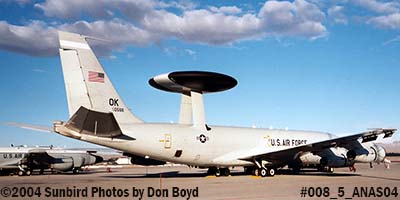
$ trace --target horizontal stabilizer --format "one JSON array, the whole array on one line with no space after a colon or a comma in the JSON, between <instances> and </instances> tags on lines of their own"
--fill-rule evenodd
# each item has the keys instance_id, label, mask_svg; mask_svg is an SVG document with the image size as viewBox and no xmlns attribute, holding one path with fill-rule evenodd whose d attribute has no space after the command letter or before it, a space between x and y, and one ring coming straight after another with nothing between
<instances>
[{"instance_id":1,"label":"horizontal stabilizer","mask_svg":"<svg viewBox=\"0 0 400 200\"><path fill-rule=\"evenodd\" d=\"M89 110L84 107L80 107L77 112L73 115L66 125L66 127L74 131L78 132L82 134L92 135L102 137L114 138L122 135L121 130L113 114L114 113L106 113Z\"/></svg>"}]
</instances>

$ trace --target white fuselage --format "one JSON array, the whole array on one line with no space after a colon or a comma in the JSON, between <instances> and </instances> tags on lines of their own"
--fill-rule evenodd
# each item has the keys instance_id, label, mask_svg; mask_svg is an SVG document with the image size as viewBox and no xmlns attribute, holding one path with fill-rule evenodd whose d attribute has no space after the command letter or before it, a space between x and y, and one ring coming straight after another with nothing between
<instances>
[{"instance_id":1,"label":"white fuselage","mask_svg":"<svg viewBox=\"0 0 400 200\"><path fill-rule=\"evenodd\" d=\"M334 136L328 133L308 131L295 131L272 129L262 129L214 126L210 126L211 131L201 130L190 125L145 123L146 124L119 124L124 135L134 138L136 140L127 140L104 138L83 134L79 136L81 140L113 148L136 155L154 159L202 167L213 166L242 166L253 165L252 162L239 159L267 152L271 152L291 148L334 138ZM175 156L178 150L182 151L181 156ZM62 135L70 136L64 132L60 131Z\"/></svg>"},{"instance_id":2,"label":"white fuselage","mask_svg":"<svg viewBox=\"0 0 400 200\"><path fill-rule=\"evenodd\" d=\"M18 164L28 153L31 148L8 147L7 147L1 147L0 150L0 169L14 169L18 168Z\"/></svg>"}]
</instances>

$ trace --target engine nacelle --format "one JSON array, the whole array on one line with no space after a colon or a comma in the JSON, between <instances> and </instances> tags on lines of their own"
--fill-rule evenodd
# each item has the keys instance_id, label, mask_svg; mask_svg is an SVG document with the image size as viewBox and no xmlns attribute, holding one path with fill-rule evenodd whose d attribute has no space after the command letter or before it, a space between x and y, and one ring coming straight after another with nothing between
<instances>
[{"instance_id":1,"label":"engine nacelle","mask_svg":"<svg viewBox=\"0 0 400 200\"><path fill-rule=\"evenodd\" d=\"M331 155L329 156L328 156L321 158L320 163L322 166L326 166L335 168L342 167L348 167L353 165L355 161L349 160L344 156Z\"/></svg>"},{"instance_id":2,"label":"engine nacelle","mask_svg":"<svg viewBox=\"0 0 400 200\"><path fill-rule=\"evenodd\" d=\"M75 167L82 166L91 165L102 162L103 160L104 159L100 156L95 155L91 154L85 154L84 156L80 157L81 163L79 164L77 164L77 162L74 163Z\"/></svg>"},{"instance_id":3,"label":"engine nacelle","mask_svg":"<svg viewBox=\"0 0 400 200\"><path fill-rule=\"evenodd\" d=\"M157 160L149 158L138 156L132 154L126 153L122 154L131 158L131 163L134 164L147 166L154 165L163 165L167 163L164 161Z\"/></svg>"},{"instance_id":4,"label":"engine nacelle","mask_svg":"<svg viewBox=\"0 0 400 200\"><path fill-rule=\"evenodd\" d=\"M350 150L347 152L347 156L349 160L355 160L353 161L358 162L367 163L374 162L378 163L383 162L386 156L386 152L384 148L378 145L371 143L369 144L365 144L364 143L363 148L359 148Z\"/></svg>"},{"instance_id":5,"label":"engine nacelle","mask_svg":"<svg viewBox=\"0 0 400 200\"><path fill-rule=\"evenodd\" d=\"M308 165L315 165L320 164L321 157L317 155L312 154L311 152L306 152L308 153L305 153L299 157L299 158L301 165L307 166Z\"/></svg>"},{"instance_id":6,"label":"engine nacelle","mask_svg":"<svg viewBox=\"0 0 400 200\"><path fill-rule=\"evenodd\" d=\"M345 148L341 147L336 147L328 149L321 153L317 155L310 152L306 152L299 156L295 163L291 163L292 167L330 167L334 168L345 167L349 167L353 165L358 162L364 163L368 163L373 162L379 163L384 161L386 154L385 149L380 146L370 142L366 143L360 143L359 147L349 150Z\"/></svg>"},{"instance_id":7,"label":"engine nacelle","mask_svg":"<svg viewBox=\"0 0 400 200\"><path fill-rule=\"evenodd\" d=\"M61 158L57 160L57 162L53 163L52 163L50 167L53 169L57 170L58 171L67 171L72 170L74 166L74 162L72 158Z\"/></svg>"}]
</instances>

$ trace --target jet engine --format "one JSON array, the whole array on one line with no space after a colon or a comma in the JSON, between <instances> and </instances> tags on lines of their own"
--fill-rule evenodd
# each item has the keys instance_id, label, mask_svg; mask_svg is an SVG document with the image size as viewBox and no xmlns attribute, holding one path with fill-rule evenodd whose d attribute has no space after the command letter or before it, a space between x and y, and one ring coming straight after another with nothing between
<instances>
[{"instance_id":1,"label":"jet engine","mask_svg":"<svg viewBox=\"0 0 400 200\"><path fill-rule=\"evenodd\" d=\"M75 167L80 166L90 165L98 163L103 162L103 158L100 156L95 155L91 154L86 154L78 159L82 160L81 161L81 163L80 161L78 165L76 161L75 163Z\"/></svg>"},{"instance_id":2,"label":"jet engine","mask_svg":"<svg viewBox=\"0 0 400 200\"><path fill-rule=\"evenodd\" d=\"M323 166L334 167L332 168L347 167L351 166L354 164L354 160L350 160L345 157L346 156L340 155L331 155L329 156L328 156L321 158L320 163Z\"/></svg>"},{"instance_id":3,"label":"jet engine","mask_svg":"<svg viewBox=\"0 0 400 200\"><path fill-rule=\"evenodd\" d=\"M347 153L347 157L349 160L353 160L356 162L369 163L374 162L378 163L383 162L386 156L386 152L384 148L380 146L375 144L370 144L372 145L364 146L361 148L353 149L348 151Z\"/></svg>"},{"instance_id":4,"label":"jet engine","mask_svg":"<svg viewBox=\"0 0 400 200\"><path fill-rule=\"evenodd\" d=\"M323 167L333 168L348 167L352 166L356 163L370 163L374 162L379 163L383 162L387 168L390 161L387 159L385 159L386 155L385 149L383 147L373 143L360 143L360 145L356 148L348 150L348 149L341 147L335 147L327 149L317 155L310 152L305 152L301 154L295 162L289 164L289 167L293 169L308 168L325 168Z\"/></svg>"},{"instance_id":5,"label":"jet engine","mask_svg":"<svg viewBox=\"0 0 400 200\"><path fill-rule=\"evenodd\" d=\"M73 158L69 157L65 158L63 158L57 159L57 162L52 163L50 167L52 169L54 169L58 171L67 171L72 170L74 166L74 162Z\"/></svg>"}]
</instances>

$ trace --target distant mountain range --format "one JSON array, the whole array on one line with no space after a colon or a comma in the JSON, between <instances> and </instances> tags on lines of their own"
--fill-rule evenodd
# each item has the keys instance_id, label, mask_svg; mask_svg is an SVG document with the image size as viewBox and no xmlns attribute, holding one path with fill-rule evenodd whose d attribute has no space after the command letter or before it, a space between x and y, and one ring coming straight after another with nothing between
<instances>
[{"instance_id":1,"label":"distant mountain range","mask_svg":"<svg viewBox=\"0 0 400 200\"><path fill-rule=\"evenodd\" d=\"M385 149L387 153L388 156L400 156L400 141L395 141L391 143L381 143L378 145L382 145Z\"/></svg>"}]
</instances>

